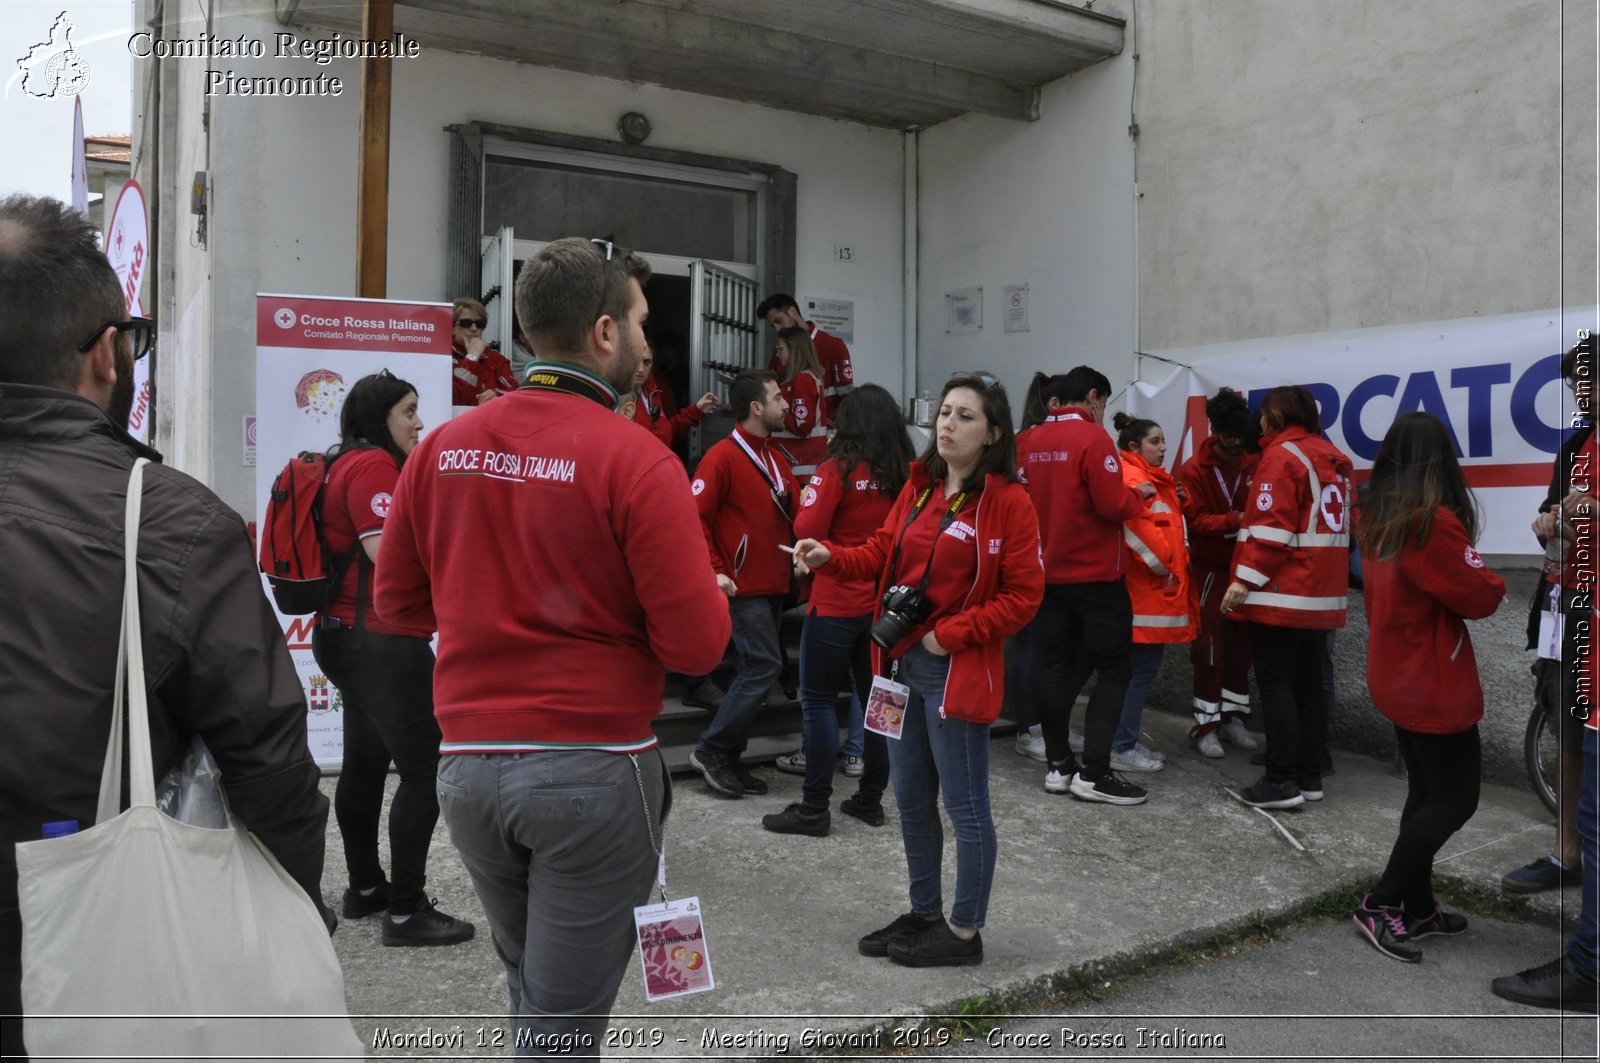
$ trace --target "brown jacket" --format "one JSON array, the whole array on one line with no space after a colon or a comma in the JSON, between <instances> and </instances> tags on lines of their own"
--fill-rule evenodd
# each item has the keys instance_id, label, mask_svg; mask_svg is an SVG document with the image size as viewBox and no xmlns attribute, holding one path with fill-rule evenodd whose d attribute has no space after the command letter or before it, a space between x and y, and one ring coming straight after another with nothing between
<instances>
[{"instance_id":1,"label":"brown jacket","mask_svg":"<svg viewBox=\"0 0 1600 1063\"><path fill-rule=\"evenodd\" d=\"M123 573L123 515L127 480L136 455L159 462L161 456L120 431L91 401L51 388L0 384L0 567L5 589L0 627L0 904L0 969L16 967L20 937L13 843L40 838L42 822L70 819L92 826L110 725ZM146 470L139 547L140 600L156 779L175 765L193 733L202 736L220 767L230 808L275 856L328 917L320 896L328 802L318 789L319 773L308 751L304 697L281 631L265 598L244 524L213 492L183 473L155 463Z\"/></svg>"}]
</instances>

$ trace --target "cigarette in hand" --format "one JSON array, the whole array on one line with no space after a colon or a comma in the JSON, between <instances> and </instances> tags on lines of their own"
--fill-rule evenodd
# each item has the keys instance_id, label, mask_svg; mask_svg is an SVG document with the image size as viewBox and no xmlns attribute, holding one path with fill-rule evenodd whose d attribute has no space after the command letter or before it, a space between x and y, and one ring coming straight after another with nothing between
<instances>
[{"instance_id":1,"label":"cigarette in hand","mask_svg":"<svg viewBox=\"0 0 1600 1063\"><path fill-rule=\"evenodd\" d=\"M779 549L791 555L795 554L795 547L788 545L778 544L778 549Z\"/></svg>"}]
</instances>

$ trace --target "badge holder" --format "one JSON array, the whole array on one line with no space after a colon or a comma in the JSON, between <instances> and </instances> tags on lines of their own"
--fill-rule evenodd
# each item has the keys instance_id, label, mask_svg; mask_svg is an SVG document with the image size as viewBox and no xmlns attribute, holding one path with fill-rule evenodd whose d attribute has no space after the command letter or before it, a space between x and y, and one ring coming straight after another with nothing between
<instances>
[{"instance_id":1,"label":"badge holder","mask_svg":"<svg viewBox=\"0 0 1600 1063\"><path fill-rule=\"evenodd\" d=\"M908 710L910 687L882 676L874 676L872 685L864 712L866 729L898 740L902 734L905 716Z\"/></svg>"},{"instance_id":2,"label":"badge holder","mask_svg":"<svg viewBox=\"0 0 1600 1063\"><path fill-rule=\"evenodd\" d=\"M699 897L689 897L674 901L667 901L664 837L658 844L649 816L648 801L637 755L630 754L639 784L651 846L658 856L657 887L662 903L635 907L634 916L647 1002L652 1003L714 989L714 980L701 917Z\"/></svg>"}]
</instances>

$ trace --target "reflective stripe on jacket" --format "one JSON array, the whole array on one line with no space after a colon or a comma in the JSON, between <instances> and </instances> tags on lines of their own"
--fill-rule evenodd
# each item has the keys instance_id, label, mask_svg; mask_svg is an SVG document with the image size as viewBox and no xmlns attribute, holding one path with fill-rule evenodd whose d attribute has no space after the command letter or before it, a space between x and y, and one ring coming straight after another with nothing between
<instances>
[{"instance_id":1,"label":"reflective stripe on jacket","mask_svg":"<svg viewBox=\"0 0 1600 1063\"><path fill-rule=\"evenodd\" d=\"M1188 642L1194 638L1197 603L1192 602L1188 552L1175 479L1162 468L1151 465L1132 451L1121 452L1123 481L1136 491L1143 482L1151 482L1157 494L1147 502L1141 512L1124 524L1126 584L1133 608L1133 642L1148 644Z\"/></svg>"}]
</instances>

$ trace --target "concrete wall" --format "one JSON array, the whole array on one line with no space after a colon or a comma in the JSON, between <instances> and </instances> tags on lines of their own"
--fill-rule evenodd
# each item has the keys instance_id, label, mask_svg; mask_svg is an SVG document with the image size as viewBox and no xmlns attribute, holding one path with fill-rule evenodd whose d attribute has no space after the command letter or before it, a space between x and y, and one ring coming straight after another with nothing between
<instances>
[{"instance_id":1,"label":"concrete wall","mask_svg":"<svg viewBox=\"0 0 1600 1063\"><path fill-rule=\"evenodd\" d=\"M1399 4L1314 0L1137 0L1139 238L1141 344L1147 350L1592 303L1595 283L1595 3L1591 0L1412 0Z\"/></svg>"},{"instance_id":2,"label":"concrete wall","mask_svg":"<svg viewBox=\"0 0 1600 1063\"><path fill-rule=\"evenodd\" d=\"M475 119L600 138L615 138L614 121L626 110L641 110L655 126L650 145L775 163L798 174L797 289L854 297L857 316L855 353L858 380L878 380L899 391L901 358L902 151L899 133L663 89L425 48L419 59L395 62L390 198L389 296L397 299L442 300L457 294L444 290L448 125ZM229 503L249 513L254 480L239 458L239 423L254 404L254 295L259 291L349 296L354 293L358 71L354 60L325 65L271 60L218 61L244 76L329 75L344 79L344 94L336 98L216 97L211 152L215 191L211 237L215 326L211 333L214 432L206 431L218 460L209 481ZM258 3L220 2L217 35L268 39L279 27ZM194 138L196 92L185 95L187 137ZM853 245L853 262L833 262L834 243Z\"/></svg>"},{"instance_id":3,"label":"concrete wall","mask_svg":"<svg viewBox=\"0 0 1600 1063\"><path fill-rule=\"evenodd\" d=\"M1127 131L1134 61L1125 53L1044 87L1039 121L1030 125L970 114L925 131L920 136L919 385L936 393L952 371L982 368L1002 377L1017 409L1034 370L1063 371L1081 362L1096 365L1120 388L1133 377L1135 248L1133 206L1133 146ZM983 323L977 334L946 334L945 293L980 285L983 289ZM1003 287L1029 284L1029 332L1004 333Z\"/></svg>"}]
</instances>

